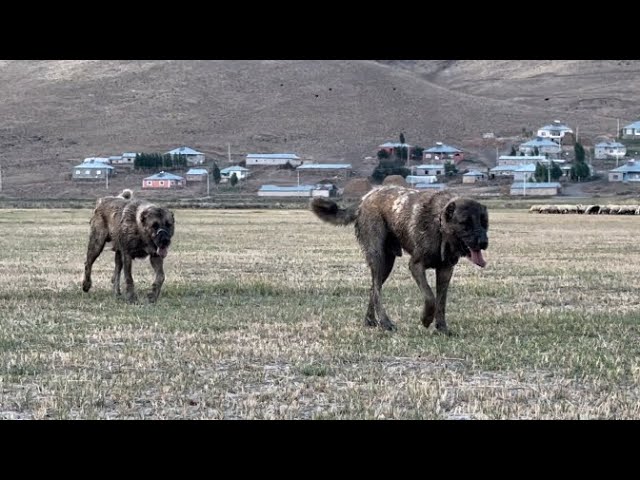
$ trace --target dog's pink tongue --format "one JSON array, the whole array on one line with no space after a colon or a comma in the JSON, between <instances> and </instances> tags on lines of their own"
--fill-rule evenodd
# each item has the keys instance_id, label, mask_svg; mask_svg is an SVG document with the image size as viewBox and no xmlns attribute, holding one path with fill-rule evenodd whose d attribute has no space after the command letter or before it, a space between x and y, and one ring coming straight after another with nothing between
<instances>
[{"instance_id":1,"label":"dog's pink tongue","mask_svg":"<svg viewBox=\"0 0 640 480\"><path fill-rule=\"evenodd\" d=\"M158 247L157 249L157 253L159 256L164 258L165 257L168 255L168 247Z\"/></svg>"},{"instance_id":2,"label":"dog's pink tongue","mask_svg":"<svg viewBox=\"0 0 640 480\"><path fill-rule=\"evenodd\" d=\"M471 250L470 257L471 262L481 267L485 267L486 263L485 259L483 257L481 250Z\"/></svg>"}]
</instances>

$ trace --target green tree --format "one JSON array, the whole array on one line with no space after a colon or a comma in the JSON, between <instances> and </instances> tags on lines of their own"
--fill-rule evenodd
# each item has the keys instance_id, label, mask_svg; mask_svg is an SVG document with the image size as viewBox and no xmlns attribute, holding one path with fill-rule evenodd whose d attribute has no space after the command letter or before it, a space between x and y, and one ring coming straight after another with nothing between
<instances>
[{"instance_id":1,"label":"green tree","mask_svg":"<svg viewBox=\"0 0 640 480\"><path fill-rule=\"evenodd\" d=\"M220 170L216 163L214 161L212 169L212 174L213 180L215 184L219 184L221 180L221 175Z\"/></svg>"},{"instance_id":2,"label":"green tree","mask_svg":"<svg viewBox=\"0 0 640 480\"><path fill-rule=\"evenodd\" d=\"M576 163L584 163L585 159L585 151L582 145L578 142L576 142L574 146L574 150Z\"/></svg>"},{"instance_id":3,"label":"green tree","mask_svg":"<svg viewBox=\"0 0 640 480\"><path fill-rule=\"evenodd\" d=\"M238 177L237 177L235 172L230 176L229 181L229 182L233 188L238 182Z\"/></svg>"},{"instance_id":4,"label":"green tree","mask_svg":"<svg viewBox=\"0 0 640 480\"><path fill-rule=\"evenodd\" d=\"M405 165L408 158L408 149L405 147L399 147L395 149L395 155L397 159L400 164Z\"/></svg>"},{"instance_id":5,"label":"green tree","mask_svg":"<svg viewBox=\"0 0 640 480\"><path fill-rule=\"evenodd\" d=\"M561 178L563 173L562 170L559 165L554 162L551 162L551 166L550 177L552 180L556 181Z\"/></svg>"},{"instance_id":6,"label":"green tree","mask_svg":"<svg viewBox=\"0 0 640 480\"><path fill-rule=\"evenodd\" d=\"M446 177L447 176L452 176L459 172L458 171L458 170L454 163L450 161L446 161L444 164L444 169Z\"/></svg>"},{"instance_id":7,"label":"green tree","mask_svg":"<svg viewBox=\"0 0 640 480\"><path fill-rule=\"evenodd\" d=\"M540 152L539 153L539 149L536 145L533 150L533 155L538 156Z\"/></svg>"},{"instance_id":8,"label":"green tree","mask_svg":"<svg viewBox=\"0 0 640 480\"><path fill-rule=\"evenodd\" d=\"M571 167L570 172L570 176L572 180L577 181L587 180L590 176L590 169L588 165L584 162L577 162Z\"/></svg>"},{"instance_id":9,"label":"green tree","mask_svg":"<svg viewBox=\"0 0 640 480\"><path fill-rule=\"evenodd\" d=\"M388 151L384 149L380 149L377 153L377 156L379 160L381 160L388 159L390 156Z\"/></svg>"},{"instance_id":10,"label":"green tree","mask_svg":"<svg viewBox=\"0 0 640 480\"><path fill-rule=\"evenodd\" d=\"M510 156L517 156L517 153L515 145L512 145L511 149Z\"/></svg>"},{"instance_id":11,"label":"green tree","mask_svg":"<svg viewBox=\"0 0 640 480\"><path fill-rule=\"evenodd\" d=\"M405 137L403 133L401 132L399 137L400 141L401 144L405 144Z\"/></svg>"},{"instance_id":12,"label":"green tree","mask_svg":"<svg viewBox=\"0 0 640 480\"><path fill-rule=\"evenodd\" d=\"M546 166L541 164L540 162L536 162L536 166L535 170L534 175L536 182L546 182L548 178L548 170Z\"/></svg>"},{"instance_id":13,"label":"green tree","mask_svg":"<svg viewBox=\"0 0 640 480\"><path fill-rule=\"evenodd\" d=\"M423 155L424 151L424 148L419 146L415 146L412 150L411 155L411 159L416 160L422 160Z\"/></svg>"}]
</instances>

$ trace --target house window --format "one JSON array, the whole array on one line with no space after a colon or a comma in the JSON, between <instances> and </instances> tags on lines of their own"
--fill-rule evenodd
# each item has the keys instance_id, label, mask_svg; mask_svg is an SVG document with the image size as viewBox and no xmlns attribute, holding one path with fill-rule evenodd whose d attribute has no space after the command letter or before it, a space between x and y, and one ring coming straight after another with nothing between
<instances>
[{"instance_id":1,"label":"house window","mask_svg":"<svg viewBox=\"0 0 640 480\"><path fill-rule=\"evenodd\" d=\"M101 171L99 170L97 170L96 173L97 175L101 175Z\"/></svg>"},{"instance_id":2,"label":"house window","mask_svg":"<svg viewBox=\"0 0 640 480\"><path fill-rule=\"evenodd\" d=\"M76 170L75 173L76 175L80 175L81 171L80 170Z\"/></svg>"},{"instance_id":3,"label":"house window","mask_svg":"<svg viewBox=\"0 0 640 480\"><path fill-rule=\"evenodd\" d=\"M164 181L160 181L159 184L160 186L164 186Z\"/></svg>"},{"instance_id":4,"label":"house window","mask_svg":"<svg viewBox=\"0 0 640 480\"><path fill-rule=\"evenodd\" d=\"M85 170L85 175L90 175L90 170Z\"/></svg>"},{"instance_id":5,"label":"house window","mask_svg":"<svg viewBox=\"0 0 640 480\"><path fill-rule=\"evenodd\" d=\"M145 183L149 186L151 186L152 185L152 181L148 181Z\"/></svg>"},{"instance_id":6,"label":"house window","mask_svg":"<svg viewBox=\"0 0 640 480\"><path fill-rule=\"evenodd\" d=\"M438 169L436 172L436 175L440 175L441 173L440 169L439 171Z\"/></svg>"}]
</instances>

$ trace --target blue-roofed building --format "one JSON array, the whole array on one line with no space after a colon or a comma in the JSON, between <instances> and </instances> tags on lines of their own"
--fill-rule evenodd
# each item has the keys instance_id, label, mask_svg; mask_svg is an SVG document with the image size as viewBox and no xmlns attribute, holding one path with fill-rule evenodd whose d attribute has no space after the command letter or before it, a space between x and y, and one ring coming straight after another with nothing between
<instances>
[{"instance_id":1,"label":"blue-roofed building","mask_svg":"<svg viewBox=\"0 0 640 480\"><path fill-rule=\"evenodd\" d=\"M208 170L204 168L190 168L185 174L186 182L202 182L207 180Z\"/></svg>"},{"instance_id":2,"label":"blue-roofed building","mask_svg":"<svg viewBox=\"0 0 640 480\"><path fill-rule=\"evenodd\" d=\"M486 173L475 170L472 170L462 175L462 183L474 183L487 180L487 176Z\"/></svg>"},{"instance_id":3,"label":"blue-roofed building","mask_svg":"<svg viewBox=\"0 0 640 480\"><path fill-rule=\"evenodd\" d=\"M288 186L266 185L262 185L258 192L258 196L265 197L312 197L312 192L316 187L313 185L300 185Z\"/></svg>"},{"instance_id":4,"label":"blue-roofed building","mask_svg":"<svg viewBox=\"0 0 640 480\"><path fill-rule=\"evenodd\" d=\"M444 164L424 164L422 165L418 165L413 168L417 175L425 175L430 176L445 175L445 169Z\"/></svg>"},{"instance_id":5,"label":"blue-roofed building","mask_svg":"<svg viewBox=\"0 0 640 480\"><path fill-rule=\"evenodd\" d=\"M621 130L621 135L623 139L640 139L640 121L637 121L624 126Z\"/></svg>"},{"instance_id":6,"label":"blue-roofed building","mask_svg":"<svg viewBox=\"0 0 640 480\"><path fill-rule=\"evenodd\" d=\"M534 178L536 168L536 164L527 164L516 167L513 173L514 178L514 182L529 181L533 176Z\"/></svg>"},{"instance_id":7,"label":"blue-roofed building","mask_svg":"<svg viewBox=\"0 0 640 480\"><path fill-rule=\"evenodd\" d=\"M604 141L596 144L594 148L594 155L596 159L618 159L624 157L626 154L627 150L624 144L618 142L612 141Z\"/></svg>"},{"instance_id":8,"label":"blue-roofed building","mask_svg":"<svg viewBox=\"0 0 640 480\"><path fill-rule=\"evenodd\" d=\"M628 161L623 165L609 171L608 178L610 182L640 182L640 162L637 162L633 159Z\"/></svg>"},{"instance_id":9,"label":"blue-roofed building","mask_svg":"<svg viewBox=\"0 0 640 480\"><path fill-rule=\"evenodd\" d=\"M547 158L543 155L536 156L532 155L527 156L525 155L501 155L498 159L497 164L498 166L513 165L517 166L524 165L531 163L536 163L538 162L543 163L548 162Z\"/></svg>"},{"instance_id":10,"label":"blue-roofed building","mask_svg":"<svg viewBox=\"0 0 640 480\"><path fill-rule=\"evenodd\" d=\"M563 150L559 143L548 138L538 137L534 139L523 143L519 145L518 150L525 155L542 155L546 154L551 155L557 155Z\"/></svg>"},{"instance_id":11,"label":"blue-roofed building","mask_svg":"<svg viewBox=\"0 0 640 480\"><path fill-rule=\"evenodd\" d=\"M404 180L410 185L414 185L422 183L437 183L437 176L433 175L408 175Z\"/></svg>"},{"instance_id":12,"label":"blue-roofed building","mask_svg":"<svg viewBox=\"0 0 640 480\"><path fill-rule=\"evenodd\" d=\"M184 187L186 182L184 178L180 176L167 172L163 171L143 179L142 184L142 189L167 189Z\"/></svg>"},{"instance_id":13,"label":"blue-roofed building","mask_svg":"<svg viewBox=\"0 0 640 480\"><path fill-rule=\"evenodd\" d=\"M296 154L290 153L275 153L265 154L259 153L247 154L245 161L246 166L277 166L289 164L294 167L296 167L302 164L302 160Z\"/></svg>"},{"instance_id":14,"label":"blue-roofed building","mask_svg":"<svg viewBox=\"0 0 640 480\"><path fill-rule=\"evenodd\" d=\"M510 191L510 195L519 196L521 195L526 196L554 196L561 192L561 184L558 182L529 182L521 181L519 182L514 182L511 186Z\"/></svg>"},{"instance_id":15,"label":"blue-roofed building","mask_svg":"<svg viewBox=\"0 0 640 480\"><path fill-rule=\"evenodd\" d=\"M451 160L455 163L458 163L464 159L464 155L463 151L455 147L445 144L441 142L436 142L435 146L428 148L423 151L423 160Z\"/></svg>"},{"instance_id":16,"label":"blue-roofed building","mask_svg":"<svg viewBox=\"0 0 640 480\"><path fill-rule=\"evenodd\" d=\"M550 139L556 141L557 143L561 143L561 139L568 133L573 134L573 130L567 125L563 123L558 120L554 120L552 124L546 125L537 130L537 137L540 137Z\"/></svg>"},{"instance_id":17,"label":"blue-roofed building","mask_svg":"<svg viewBox=\"0 0 640 480\"><path fill-rule=\"evenodd\" d=\"M221 180L225 182L229 180L234 173L238 180L242 180L246 178L249 174L250 170L244 167L236 165L237 166L231 166L220 170Z\"/></svg>"},{"instance_id":18,"label":"blue-roofed building","mask_svg":"<svg viewBox=\"0 0 640 480\"><path fill-rule=\"evenodd\" d=\"M182 146L172 150L165 152L165 154L174 155L182 155L186 157L187 163L189 165L200 165L204 164L205 160L205 154L197 151L189 147Z\"/></svg>"},{"instance_id":19,"label":"blue-roofed building","mask_svg":"<svg viewBox=\"0 0 640 480\"><path fill-rule=\"evenodd\" d=\"M72 175L73 180L105 180L107 175L112 176L115 172L114 167L102 162L84 162L79 165L73 166Z\"/></svg>"},{"instance_id":20,"label":"blue-roofed building","mask_svg":"<svg viewBox=\"0 0 640 480\"><path fill-rule=\"evenodd\" d=\"M320 171L343 170L352 170L352 164L336 163L328 163L324 164L316 163L306 163L297 167L297 170L302 171Z\"/></svg>"},{"instance_id":21,"label":"blue-roofed building","mask_svg":"<svg viewBox=\"0 0 640 480\"><path fill-rule=\"evenodd\" d=\"M413 186L413 188L420 190L443 190L447 188L447 185L443 183L418 183Z\"/></svg>"}]
</instances>

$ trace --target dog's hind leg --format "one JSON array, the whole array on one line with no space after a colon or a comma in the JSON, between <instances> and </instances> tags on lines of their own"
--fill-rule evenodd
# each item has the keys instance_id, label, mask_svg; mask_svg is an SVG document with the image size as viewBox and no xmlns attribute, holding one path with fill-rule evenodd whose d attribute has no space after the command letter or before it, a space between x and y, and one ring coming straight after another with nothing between
<instances>
[{"instance_id":1,"label":"dog's hind leg","mask_svg":"<svg viewBox=\"0 0 640 480\"><path fill-rule=\"evenodd\" d=\"M132 275L132 258L123 251L121 251L121 255L124 274L125 286L125 300L130 303L134 303L136 301L136 297L134 287L134 283Z\"/></svg>"},{"instance_id":2,"label":"dog's hind leg","mask_svg":"<svg viewBox=\"0 0 640 480\"><path fill-rule=\"evenodd\" d=\"M429 327L433 321L436 311L436 300L432 290L427 281L426 277L425 268L420 260L411 259L409 263L409 268L414 279L418 285L424 297L424 304L421 321L425 328Z\"/></svg>"},{"instance_id":3,"label":"dog's hind leg","mask_svg":"<svg viewBox=\"0 0 640 480\"><path fill-rule=\"evenodd\" d=\"M376 315L380 322L380 326L387 330L394 330L395 326L389 318L381 303L381 290L384 283L388 278L393 268L395 260L395 255L390 252L384 252L379 255L372 256L367 260L370 266L372 277L372 283L369 302L365 319L365 326L377 326Z\"/></svg>"},{"instance_id":4,"label":"dog's hind leg","mask_svg":"<svg viewBox=\"0 0 640 480\"><path fill-rule=\"evenodd\" d=\"M82 285L82 289L84 292L88 292L92 285L91 276L92 266L103 250L107 240L108 233L106 228L95 228L92 224L91 228L84 271L84 276Z\"/></svg>"},{"instance_id":5,"label":"dog's hind leg","mask_svg":"<svg viewBox=\"0 0 640 480\"><path fill-rule=\"evenodd\" d=\"M120 251L116 249L114 257L114 272L112 277L113 291L115 296L121 296L120 282L121 272L123 267L122 258Z\"/></svg>"}]
</instances>

